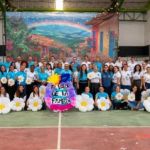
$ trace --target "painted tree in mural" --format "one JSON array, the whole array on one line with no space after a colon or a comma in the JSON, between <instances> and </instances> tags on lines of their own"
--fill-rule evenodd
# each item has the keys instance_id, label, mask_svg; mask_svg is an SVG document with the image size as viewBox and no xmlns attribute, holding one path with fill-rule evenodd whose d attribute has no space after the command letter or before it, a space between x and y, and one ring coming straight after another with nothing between
<instances>
[{"instance_id":1,"label":"painted tree in mural","mask_svg":"<svg viewBox=\"0 0 150 150\"><path fill-rule=\"evenodd\" d=\"M11 20L11 18L7 18L6 30L7 34L7 39L6 43L8 52L7 54L12 56L15 57L19 54L20 55L24 54L22 53L27 53L29 50L29 43L27 43L26 39L30 32L30 30L27 30L27 26L24 23L22 18L14 18L14 16Z\"/></svg>"}]
</instances>

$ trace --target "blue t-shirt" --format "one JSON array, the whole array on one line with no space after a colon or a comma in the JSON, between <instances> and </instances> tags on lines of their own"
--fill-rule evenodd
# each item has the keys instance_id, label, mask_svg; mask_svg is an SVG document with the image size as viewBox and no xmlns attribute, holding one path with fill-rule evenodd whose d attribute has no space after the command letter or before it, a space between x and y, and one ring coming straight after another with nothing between
<instances>
[{"instance_id":1,"label":"blue t-shirt","mask_svg":"<svg viewBox=\"0 0 150 150\"><path fill-rule=\"evenodd\" d=\"M4 62L3 64L5 67L7 71L8 71L11 64L11 62Z\"/></svg>"},{"instance_id":2,"label":"blue t-shirt","mask_svg":"<svg viewBox=\"0 0 150 150\"><path fill-rule=\"evenodd\" d=\"M117 92L115 91L113 92L112 92L111 96L111 100L115 100L117 98L115 98L117 94Z\"/></svg>"},{"instance_id":3,"label":"blue t-shirt","mask_svg":"<svg viewBox=\"0 0 150 150\"><path fill-rule=\"evenodd\" d=\"M105 92L98 92L96 95L96 99L99 99L103 97L107 99L109 97L107 93Z\"/></svg>"},{"instance_id":4,"label":"blue t-shirt","mask_svg":"<svg viewBox=\"0 0 150 150\"><path fill-rule=\"evenodd\" d=\"M97 66L99 72L101 72L102 67L102 63L98 62L93 63Z\"/></svg>"},{"instance_id":5,"label":"blue t-shirt","mask_svg":"<svg viewBox=\"0 0 150 150\"><path fill-rule=\"evenodd\" d=\"M60 75L62 74L63 69L61 68L55 68L54 73Z\"/></svg>"},{"instance_id":6,"label":"blue t-shirt","mask_svg":"<svg viewBox=\"0 0 150 150\"><path fill-rule=\"evenodd\" d=\"M70 79L67 80L72 81L72 71L71 70L67 70L63 69L61 73L62 74L69 74L70 75Z\"/></svg>"},{"instance_id":7,"label":"blue t-shirt","mask_svg":"<svg viewBox=\"0 0 150 150\"><path fill-rule=\"evenodd\" d=\"M34 66L34 61L30 61L29 63L28 61L28 68L30 68L33 64Z\"/></svg>"},{"instance_id":8,"label":"blue t-shirt","mask_svg":"<svg viewBox=\"0 0 150 150\"><path fill-rule=\"evenodd\" d=\"M79 63L77 63L77 62L73 64L72 68L73 72L77 71L78 66L80 66Z\"/></svg>"},{"instance_id":9,"label":"blue t-shirt","mask_svg":"<svg viewBox=\"0 0 150 150\"><path fill-rule=\"evenodd\" d=\"M88 95L90 98L93 98L93 96L90 92L88 93L83 92L82 94Z\"/></svg>"},{"instance_id":10,"label":"blue t-shirt","mask_svg":"<svg viewBox=\"0 0 150 150\"><path fill-rule=\"evenodd\" d=\"M12 79L14 79L15 81L16 77L16 73L12 71L9 71L7 74L7 78Z\"/></svg>"},{"instance_id":11,"label":"blue t-shirt","mask_svg":"<svg viewBox=\"0 0 150 150\"><path fill-rule=\"evenodd\" d=\"M81 77L80 73L79 71L78 76L79 81L83 81L87 80L87 75L84 71Z\"/></svg>"},{"instance_id":12,"label":"blue t-shirt","mask_svg":"<svg viewBox=\"0 0 150 150\"><path fill-rule=\"evenodd\" d=\"M45 73L39 72L38 75L38 79L42 81L47 81L48 77L49 77L47 73Z\"/></svg>"},{"instance_id":13,"label":"blue t-shirt","mask_svg":"<svg viewBox=\"0 0 150 150\"><path fill-rule=\"evenodd\" d=\"M24 71L20 71L16 73L16 77L22 76L23 77L23 81L19 83L19 80L17 83L21 85L26 85L26 79L27 75Z\"/></svg>"},{"instance_id":14,"label":"blue t-shirt","mask_svg":"<svg viewBox=\"0 0 150 150\"><path fill-rule=\"evenodd\" d=\"M7 77L7 72L0 72L0 79L4 77L8 78Z\"/></svg>"},{"instance_id":15,"label":"blue t-shirt","mask_svg":"<svg viewBox=\"0 0 150 150\"><path fill-rule=\"evenodd\" d=\"M110 72L103 72L102 75L102 85L105 87L110 87L112 82L112 78L113 74Z\"/></svg>"}]
</instances>

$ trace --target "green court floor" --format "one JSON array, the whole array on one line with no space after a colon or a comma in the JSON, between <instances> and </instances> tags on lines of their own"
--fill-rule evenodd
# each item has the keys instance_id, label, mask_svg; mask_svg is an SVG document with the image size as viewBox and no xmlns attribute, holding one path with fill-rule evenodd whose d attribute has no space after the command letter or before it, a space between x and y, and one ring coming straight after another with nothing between
<instances>
[{"instance_id":1,"label":"green court floor","mask_svg":"<svg viewBox=\"0 0 150 150\"><path fill-rule=\"evenodd\" d=\"M74 127L81 126L92 126L96 127L109 126L150 126L150 113L143 111L130 111L126 110L110 111L103 112L97 111L83 113L76 110L72 110L67 112L62 113L62 118L61 123L62 121L62 126L70 126ZM57 126L58 124L58 119L59 113L49 112L51 111L48 110L44 111L34 112L28 111L16 112L12 112L6 115L0 115L0 127L36 127L49 126L47 127L53 126Z\"/></svg>"}]
</instances>

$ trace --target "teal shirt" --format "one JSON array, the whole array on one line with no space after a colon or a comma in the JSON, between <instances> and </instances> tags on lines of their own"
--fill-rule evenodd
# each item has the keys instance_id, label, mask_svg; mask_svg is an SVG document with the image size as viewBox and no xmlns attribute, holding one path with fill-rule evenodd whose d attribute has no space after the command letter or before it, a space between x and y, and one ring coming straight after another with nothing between
<instances>
[{"instance_id":1,"label":"teal shirt","mask_svg":"<svg viewBox=\"0 0 150 150\"><path fill-rule=\"evenodd\" d=\"M9 71L7 74L7 78L10 79L14 79L15 81L16 77L16 73L12 71Z\"/></svg>"},{"instance_id":2,"label":"teal shirt","mask_svg":"<svg viewBox=\"0 0 150 150\"><path fill-rule=\"evenodd\" d=\"M26 85L26 78L27 76L25 72L24 71L20 71L16 73L16 77L22 76L23 78L23 82L18 83L20 82L16 82L21 85Z\"/></svg>"},{"instance_id":3,"label":"teal shirt","mask_svg":"<svg viewBox=\"0 0 150 150\"><path fill-rule=\"evenodd\" d=\"M81 77L80 75L80 72L79 71L78 76L79 81L83 81L87 80L87 75L84 71Z\"/></svg>"},{"instance_id":4,"label":"teal shirt","mask_svg":"<svg viewBox=\"0 0 150 150\"><path fill-rule=\"evenodd\" d=\"M99 99L103 97L107 99L109 97L107 93L105 92L100 93L102 92L98 92L96 95L96 99Z\"/></svg>"},{"instance_id":5,"label":"teal shirt","mask_svg":"<svg viewBox=\"0 0 150 150\"><path fill-rule=\"evenodd\" d=\"M3 64L5 67L8 72L11 62L4 62Z\"/></svg>"},{"instance_id":6,"label":"teal shirt","mask_svg":"<svg viewBox=\"0 0 150 150\"><path fill-rule=\"evenodd\" d=\"M28 68L30 68L33 64L34 66L34 61L30 61L29 63L28 61Z\"/></svg>"},{"instance_id":7,"label":"teal shirt","mask_svg":"<svg viewBox=\"0 0 150 150\"><path fill-rule=\"evenodd\" d=\"M4 73L0 72L0 79L4 77L8 78L7 77L7 72L2 72Z\"/></svg>"},{"instance_id":8,"label":"teal shirt","mask_svg":"<svg viewBox=\"0 0 150 150\"><path fill-rule=\"evenodd\" d=\"M88 93L83 92L82 94L88 95L89 97L93 99L93 96L90 92Z\"/></svg>"},{"instance_id":9,"label":"teal shirt","mask_svg":"<svg viewBox=\"0 0 150 150\"><path fill-rule=\"evenodd\" d=\"M112 92L111 96L111 100L115 100L115 98L117 94L117 92L113 91L115 92Z\"/></svg>"},{"instance_id":10,"label":"teal shirt","mask_svg":"<svg viewBox=\"0 0 150 150\"><path fill-rule=\"evenodd\" d=\"M56 68L54 71L55 74L61 75L63 70L62 68Z\"/></svg>"},{"instance_id":11,"label":"teal shirt","mask_svg":"<svg viewBox=\"0 0 150 150\"><path fill-rule=\"evenodd\" d=\"M102 67L102 63L98 62L95 62L95 64L97 67L99 72L101 72Z\"/></svg>"},{"instance_id":12,"label":"teal shirt","mask_svg":"<svg viewBox=\"0 0 150 150\"><path fill-rule=\"evenodd\" d=\"M38 75L38 79L42 81L47 81L48 77L49 77L47 73L45 73L39 72Z\"/></svg>"}]
</instances>

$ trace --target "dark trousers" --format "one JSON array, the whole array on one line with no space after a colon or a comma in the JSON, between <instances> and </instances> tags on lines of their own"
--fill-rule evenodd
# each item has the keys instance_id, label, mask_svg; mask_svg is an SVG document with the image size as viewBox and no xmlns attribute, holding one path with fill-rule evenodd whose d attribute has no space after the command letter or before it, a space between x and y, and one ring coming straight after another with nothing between
<instances>
[{"instance_id":1,"label":"dark trousers","mask_svg":"<svg viewBox=\"0 0 150 150\"><path fill-rule=\"evenodd\" d=\"M79 81L79 85L78 94L82 94L85 90L85 87L89 86L88 85L88 81Z\"/></svg>"},{"instance_id":2,"label":"dark trousers","mask_svg":"<svg viewBox=\"0 0 150 150\"><path fill-rule=\"evenodd\" d=\"M90 90L92 94L94 99L95 99L95 96L98 91L99 91L100 83L91 83L90 86Z\"/></svg>"},{"instance_id":3,"label":"dark trousers","mask_svg":"<svg viewBox=\"0 0 150 150\"><path fill-rule=\"evenodd\" d=\"M9 95L11 102L14 98L14 96L17 89L16 85L12 85L14 86L7 86L7 91Z\"/></svg>"}]
</instances>

